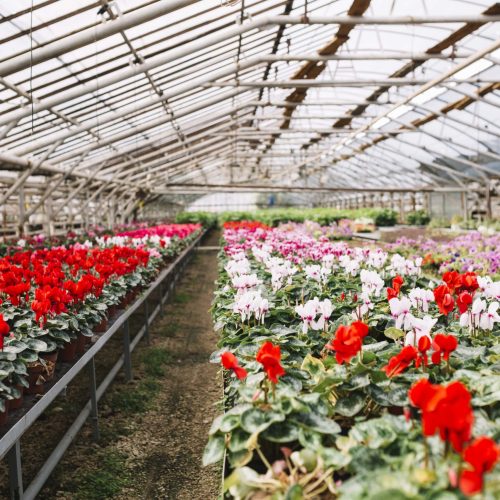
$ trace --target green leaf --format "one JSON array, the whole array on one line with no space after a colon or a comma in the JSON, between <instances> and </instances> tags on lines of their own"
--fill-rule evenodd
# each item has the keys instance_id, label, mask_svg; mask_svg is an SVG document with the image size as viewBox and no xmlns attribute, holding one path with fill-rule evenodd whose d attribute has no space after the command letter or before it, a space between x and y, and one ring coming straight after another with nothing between
<instances>
[{"instance_id":1,"label":"green leaf","mask_svg":"<svg viewBox=\"0 0 500 500\"><path fill-rule=\"evenodd\" d=\"M290 443L298 439L299 429L297 425L291 422L285 421L281 422L277 422L272 424L269 428L264 431L262 435L264 439L272 442L283 443Z\"/></svg>"},{"instance_id":2,"label":"green leaf","mask_svg":"<svg viewBox=\"0 0 500 500\"><path fill-rule=\"evenodd\" d=\"M293 416L293 420L299 424L310 429L323 434L338 434L341 430L340 426L335 422L329 418L313 413L301 413Z\"/></svg>"},{"instance_id":3,"label":"green leaf","mask_svg":"<svg viewBox=\"0 0 500 500\"><path fill-rule=\"evenodd\" d=\"M334 408L335 412L339 414L347 417L351 417L357 414L363 409L365 402L366 397L363 393L359 392L352 392L347 395L339 399L336 404Z\"/></svg>"},{"instance_id":4,"label":"green leaf","mask_svg":"<svg viewBox=\"0 0 500 500\"><path fill-rule=\"evenodd\" d=\"M405 334L403 330L394 327L390 327L385 330L384 333L385 336L393 340L396 340L400 338L404 337Z\"/></svg>"},{"instance_id":5,"label":"green leaf","mask_svg":"<svg viewBox=\"0 0 500 500\"><path fill-rule=\"evenodd\" d=\"M386 341L382 341L380 342L375 342L377 343L363 345L362 350L364 351L373 352L377 352L383 349L390 344Z\"/></svg>"},{"instance_id":6,"label":"green leaf","mask_svg":"<svg viewBox=\"0 0 500 500\"><path fill-rule=\"evenodd\" d=\"M269 427L272 423L285 420L285 416L279 413L270 411L263 411L256 408L252 408L244 412L241 416L241 427L247 432L251 434L261 432Z\"/></svg>"},{"instance_id":7,"label":"green leaf","mask_svg":"<svg viewBox=\"0 0 500 500\"><path fill-rule=\"evenodd\" d=\"M311 374L313 378L317 379L320 374L325 372L325 368L323 364L320 359L314 358L311 354L307 354L303 361L301 366L301 370L303 370Z\"/></svg>"},{"instance_id":8,"label":"green leaf","mask_svg":"<svg viewBox=\"0 0 500 500\"><path fill-rule=\"evenodd\" d=\"M31 349L36 352L47 352L47 343L43 341L38 339L28 338L27 340L26 338L26 343L29 349Z\"/></svg>"},{"instance_id":9,"label":"green leaf","mask_svg":"<svg viewBox=\"0 0 500 500\"><path fill-rule=\"evenodd\" d=\"M224 455L225 448L225 444L224 437L220 436L211 436L205 448L203 455L203 465L206 466L217 462L223 459Z\"/></svg>"}]
</instances>

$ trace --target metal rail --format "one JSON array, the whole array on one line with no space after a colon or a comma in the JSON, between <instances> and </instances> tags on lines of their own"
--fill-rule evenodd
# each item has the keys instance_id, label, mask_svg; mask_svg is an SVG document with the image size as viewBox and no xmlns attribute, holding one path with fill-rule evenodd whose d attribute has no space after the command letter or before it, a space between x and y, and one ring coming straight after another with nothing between
<instances>
[{"instance_id":1,"label":"metal rail","mask_svg":"<svg viewBox=\"0 0 500 500\"><path fill-rule=\"evenodd\" d=\"M7 457L9 472L10 496L11 500L34 500L37 495L88 418L91 417L94 441L99 439L98 402L123 366L127 380L132 378L131 353L143 337L149 345L149 327L157 315L162 312L164 305L175 286L180 275L206 233L205 229L150 285L135 302L115 318L111 326L99 338L57 381L30 410L11 427L0 440L0 458ZM23 435L46 409L77 375L85 369L89 370L90 378L90 399L63 436L30 484L24 489L22 475L22 460L20 440ZM95 356L120 329L123 329L123 353L102 381L96 388ZM142 305L145 322L134 338L130 340L129 319ZM150 297L158 288L160 297L153 310L150 312Z\"/></svg>"}]
</instances>

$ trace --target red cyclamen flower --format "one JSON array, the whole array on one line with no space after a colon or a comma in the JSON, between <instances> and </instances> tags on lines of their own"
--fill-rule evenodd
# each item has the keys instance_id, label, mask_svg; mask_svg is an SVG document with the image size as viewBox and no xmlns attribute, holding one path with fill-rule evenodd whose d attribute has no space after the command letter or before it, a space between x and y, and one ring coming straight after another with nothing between
<instances>
[{"instance_id":1,"label":"red cyclamen flower","mask_svg":"<svg viewBox=\"0 0 500 500\"><path fill-rule=\"evenodd\" d=\"M500 450L494 441L490 438L482 436L476 439L463 451L463 459L470 467L460 473L459 485L462 492L467 495L471 495L481 492L483 485L483 475L487 472L491 471L500 457Z\"/></svg>"},{"instance_id":2,"label":"red cyclamen flower","mask_svg":"<svg viewBox=\"0 0 500 500\"><path fill-rule=\"evenodd\" d=\"M242 380L247 377L247 371L243 367L239 366L238 360L232 352L226 351L221 356L221 360L223 367L234 372L238 379Z\"/></svg>"},{"instance_id":3,"label":"red cyclamen flower","mask_svg":"<svg viewBox=\"0 0 500 500\"><path fill-rule=\"evenodd\" d=\"M387 288L387 299L388 301L394 298L398 297L401 287L404 282L404 279L400 276L398 275L392 279L392 288L390 287Z\"/></svg>"},{"instance_id":4,"label":"red cyclamen flower","mask_svg":"<svg viewBox=\"0 0 500 500\"><path fill-rule=\"evenodd\" d=\"M447 362L451 353L456 349L458 345L458 341L454 335L449 335L438 333L434 338L432 345L434 350L434 352L431 359L434 364L440 364L442 358Z\"/></svg>"},{"instance_id":5,"label":"red cyclamen flower","mask_svg":"<svg viewBox=\"0 0 500 500\"><path fill-rule=\"evenodd\" d=\"M445 315L447 315L454 309L455 303L452 295L452 291L448 287L447 285L440 285L434 289L434 296L440 312Z\"/></svg>"},{"instance_id":6,"label":"red cyclamen flower","mask_svg":"<svg viewBox=\"0 0 500 500\"><path fill-rule=\"evenodd\" d=\"M270 381L276 384L278 381L278 377L284 375L285 371L280 363L281 357L280 346L274 346L271 342L267 341L262 345L257 354L256 360L263 365L264 368Z\"/></svg>"},{"instance_id":7,"label":"red cyclamen flower","mask_svg":"<svg viewBox=\"0 0 500 500\"><path fill-rule=\"evenodd\" d=\"M456 299L458 309L461 314L465 313L468 309L469 305L473 303L473 297L469 292L465 291L458 295L457 300Z\"/></svg>"},{"instance_id":8,"label":"red cyclamen flower","mask_svg":"<svg viewBox=\"0 0 500 500\"><path fill-rule=\"evenodd\" d=\"M414 346L408 345L401 350L400 353L394 356L390 359L388 363L383 369L388 377L393 377L398 375L402 373L413 361L417 360L417 350Z\"/></svg>"},{"instance_id":9,"label":"red cyclamen flower","mask_svg":"<svg viewBox=\"0 0 500 500\"><path fill-rule=\"evenodd\" d=\"M335 334L335 336L331 344L327 344L325 347L336 352L335 356L338 363L341 364L345 362L349 362L357 353L361 351L362 345L362 340L368 333L369 327L365 323L358 321L352 323L349 327L342 325L339 326Z\"/></svg>"},{"instance_id":10,"label":"red cyclamen flower","mask_svg":"<svg viewBox=\"0 0 500 500\"><path fill-rule=\"evenodd\" d=\"M2 314L0 314L0 349L4 350L3 349L4 343L4 338L9 335L10 329L9 325L8 324L4 319Z\"/></svg>"},{"instance_id":11,"label":"red cyclamen flower","mask_svg":"<svg viewBox=\"0 0 500 500\"><path fill-rule=\"evenodd\" d=\"M428 361L427 352L431 347L432 343L430 338L426 335L420 338L418 342L418 346L419 356L415 361L415 365L418 369L421 364L427 367Z\"/></svg>"},{"instance_id":12,"label":"red cyclamen flower","mask_svg":"<svg viewBox=\"0 0 500 500\"><path fill-rule=\"evenodd\" d=\"M473 412L470 404L471 396L466 387L459 381L452 382L446 386L431 383L426 379L421 379L412 386L408 393L411 403L422 410L422 419L423 435L432 436L438 431L442 440L450 442L456 451L461 452L465 443L470 441L473 422Z\"/></svg>"}]
</instances>

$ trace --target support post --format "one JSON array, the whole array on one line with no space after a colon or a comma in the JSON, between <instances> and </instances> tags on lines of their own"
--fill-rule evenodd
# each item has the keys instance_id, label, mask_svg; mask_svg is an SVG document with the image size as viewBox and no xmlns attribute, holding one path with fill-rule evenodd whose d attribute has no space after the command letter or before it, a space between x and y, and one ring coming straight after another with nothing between
<instances>
[{"instance_id":1,"label":"support post","mask_svg":"<svg viewBox=\"0 0 500 500\"><path fill-rule=\"evenodd\" d=\"M463 216L464 221L467 221L469 218L468 209L467 198L467 194L464 192L462 192L461 195L462 208Z\"/></svg>"},{"instance_id":2,"label":"support post","mask_svg":"<svg viewBox=\"0 0 500 500\"><path fill-rule=\"evenodd\" d=\"M491 191L490 180L486 181L486 218L490 220L492 217L492 212L491 195Z\"/></svg>"},{"instance_id":3,"label":"support post","mask_svg":"<svg viewBox=\"0 0 500 500\"><path fill-rule=\"evenodd\" d=\"M20 441L18 440L12 447L7 454L9 471L10 493L11 500L18 500L22 499L24 493L23 490L22 467L21 456Z\"/></svg>"},{"instance_id":4,"label":"support post","mask_svg":"<svg viewBox=\"0 0 500 500\"><path fill-rule=\"evenodd\" d=\"M150 345L149 321L149 306L147 298L147 296L144 301L144 306L145 326L145 335L144 333L145 340L147 345Z\"/></svg>"},{"instance_id":5,"label":"support post","mask_svg":"<svg viewBox=\"0 0 500 500\"><path fill-rule=\"evenodd\" d=\"M100 437L99 423L98 416L98 406L96 388L95 358L93 356L88 364L89 373L90 385L91 417L93 430L93 438L94 442L99 441Z\"/></svg>"},{"instance_id":6,"label":"support post","mask_svg":"<svg viewBox=\"0 0 500 500\"><path fill-rule=\"evenodd\" d=\"M123 338L124 358L124 364L125 376L127 381L131 381L132 379L131 353L130 350L130 335L129 320L127 319L124 324Z\"/></svg>"}]
</instances>

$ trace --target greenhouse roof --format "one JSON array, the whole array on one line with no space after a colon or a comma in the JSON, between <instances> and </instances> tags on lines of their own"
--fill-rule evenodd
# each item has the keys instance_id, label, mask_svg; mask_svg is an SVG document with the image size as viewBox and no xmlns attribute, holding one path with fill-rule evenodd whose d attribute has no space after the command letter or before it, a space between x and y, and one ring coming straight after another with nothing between
<instances>
[{"instance_id":1,"label":"greenhouse roof","mask_svg":"<svg viewBox=\"0 0 500 500\"><path fill-rule=\"evenodd\" d=\"M384 190L465 189L473 182L486 183L500 174L492 165L500 160L500 42L499 35L500 3L483 0L335 0L205 0L201 1L177 0L20 0L2 3L0 10L0 181L3 185L2 202L15 199L22 187L35 198L27 213L34 213L50 196L57 201L54 211L80 196L90 202L101 194L142 199L164 193L280 189Z\"/></svg>"}]
</instances>

